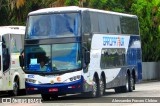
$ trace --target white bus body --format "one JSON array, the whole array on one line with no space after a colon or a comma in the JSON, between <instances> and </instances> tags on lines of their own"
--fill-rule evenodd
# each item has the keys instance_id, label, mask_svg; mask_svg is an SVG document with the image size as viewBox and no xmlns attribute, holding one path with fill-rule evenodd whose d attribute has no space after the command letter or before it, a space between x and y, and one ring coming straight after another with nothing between
<instances>
[{"instance_id":1,"label":"white bus body","mask_svg":"<svg viewBox=\"0 0 160 106\"><path fill-rule=\"evenodd\" d=\"M89 92L90 96L95 97L102 96L104 93L106 88L108 89L112 88L115 89L115 92L126 92L131 91L135 89L135 83L141 80L142 76L141 63L141 42L139 32L138 20L137 16L121 13L112 12L86 8L72 7L62 7L58 8L51 8L38 10L33 12L29 13L28 18L28 23L25 42L24 46L25 56L24 70L26 74L26 87L27 93L38 93L42 94L42 98L47 101L51 97L57 97L55 96L71 93L78 93ZM41 70L41 60L45 61L45 70Z\"/></svg>"},{"instance_id":2,"label":"white bus body","mask_svg":"<svg viewBox=\"0 0 160 106\"><path fill-rule=\"evenodd\" d=\"M7 91L10 94L17 95L21 89L25 89L25 74L22 70L22 69L19 64L19 57L20 53L23 49L24 42L25 26L0 26L0 92L2 93Z\"/></svg>"}]
</instances>

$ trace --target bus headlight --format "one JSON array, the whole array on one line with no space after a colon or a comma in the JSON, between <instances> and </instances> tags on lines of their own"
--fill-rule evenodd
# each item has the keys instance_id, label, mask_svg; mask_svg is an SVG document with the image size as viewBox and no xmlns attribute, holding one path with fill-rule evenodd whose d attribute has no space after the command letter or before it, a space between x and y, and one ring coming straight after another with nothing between
<instances>
[{"instance_id":1,"label":"bus headlight","mask_svg":"<svg viewBox=\"0 0 160 106\"><path fill-rule=\"evenodd\" d=\"M64 81L65 82L71 82L76 81L81 79L81 75L77 75L77 76L72 77Z\"/></svg>"},{"instance_id":2,"label":"bus headlight","mask_svg":"<svg viewBox=\"0 0 160 106\"><path fill-rule=\"evenodd\" d=\"M40 84L41 84L41 82L33 79L30 79L26 78L25 81L29 83Z\"/></svg>"}]
</instances>

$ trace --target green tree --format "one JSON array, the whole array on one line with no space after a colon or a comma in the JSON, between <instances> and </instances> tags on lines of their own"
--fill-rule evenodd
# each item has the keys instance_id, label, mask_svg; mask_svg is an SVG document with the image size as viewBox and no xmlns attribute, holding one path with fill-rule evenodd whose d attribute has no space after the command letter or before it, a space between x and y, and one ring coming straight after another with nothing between
<instances>
[{"instance_id":1,"label":"green tree","mask_svg":"<svg viewBox=\"0 0 160 106\"><path fill-rule=\"evenodd\" d=\"M1 11L2 4L2 0L0 0L0 9Z\"/></svg>"},{"instance_id":2,"label":"green tree","mask_svg":"<svg viewBox=\"0 0 160 106\"><path fill-rule=\"evenodd\" d=\"M156 61L160 60L160 43L159 45L160 39L160 32L158 28L159 28L160 22L160 1L156 0L135 0L135 1L132 5L132 10L133 14L135 14L139 17L140 25L140 29L142 41L142 47L143 61Z\"/></svg>"},{"instance_id":3,"label":"green tree","mask_svg":"<svg viewBox=\"0 0 160 106\"><path fill-rule=\"evenodd\" d=\"M105 5L107 1L108 0L90 0L88 1L89 3L89 7L94 8L101 9L105 9Z\"/></svg>"},{"instance_id":4,"label":"green tree","mask_svg":"<svg viewBox=\"0 0 160 106\"><path fill-rule=\"evenodd\" d=\"M65 0L65 5L68 6L78 6L79 5L79 1L77 0Z\"/></svg>"},{"instance_id":5,"label":"green tree","mask_svg":"<svg viewBox=\"0 0 160 106\"><path fill-rule=\"evenodd\" d=\"M52 7L69 6L74 5L78 6L94 8L106 10L111 11L128 13L137 15L139 19L140 25L141 38L142 38L143 61L159 61L160 59L160 9L160 0L0 0L0 25L25 25L28 13L35 10L43 8Z\"/></svg>"}]
</instances>

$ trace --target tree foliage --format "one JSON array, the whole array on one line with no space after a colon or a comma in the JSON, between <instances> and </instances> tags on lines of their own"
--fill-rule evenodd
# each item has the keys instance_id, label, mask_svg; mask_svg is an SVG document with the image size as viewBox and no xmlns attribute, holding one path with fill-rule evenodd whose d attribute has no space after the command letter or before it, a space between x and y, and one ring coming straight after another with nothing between
<instances>
[{"instance_id":1,"label":"tree foliage","mask_svg":"<svg viewBox=\"0 0 160 106\"><path fill-rule=\"evenodd\" d=\"M0 0L0 25L25 25L27 17L27 14L32 11L43 8L51 7L70 6L77 6L93 8L106 10L111 11L120 12L138 15L140 28L140 33L142 41L142 49L143 61L159 61L160 59L160 0Z\"/></svg>"},{"instance_id":2,"label":"tree foliage","mask_svg":"<svg viewBox=\"0 0 160 106\"><path fill-rule=\"evenodd\" d=\"M160 59L160 33L159 29L160 23L160 1L156 0L137 0L132 4L132 8L131 9L133 14L135 14L139 17L140 25L140 29L142 41L143 59L145 61L159 61Z\"/></svg>"}]
</instances>

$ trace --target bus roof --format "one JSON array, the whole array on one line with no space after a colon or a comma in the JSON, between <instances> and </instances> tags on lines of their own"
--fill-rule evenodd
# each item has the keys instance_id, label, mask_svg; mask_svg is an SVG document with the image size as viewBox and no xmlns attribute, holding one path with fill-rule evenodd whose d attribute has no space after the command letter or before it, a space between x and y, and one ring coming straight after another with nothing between
<instances>
[{"instance_id":1,"label":"bus roof","mask_svg":"<svg viewBox=\"0 0 160 106\"><path fill-rule=\"evenodd\" d=\"M109 11L100 10L96 9L87 8L83 8L75 6L70 6L66 7L62 7L48 8L40 9L29 13L29 15L45 14L50 13L57 13L66 12L70 12L85 11L91 11L95 12L104 13L116 15L124 16L129 17L133 17L137 18L137 16L135 15L128 14L115 12Z\"/></svg>"},{"instance_id":2,"label":"bus roof","mask_svg":"<svg viewBox=\"0 0 160 106\"><path fill-rule=\"evenodd\" d=\"M1 36L5 34L23 34L24 36L25 32L25 26L0 26L0 36Z\"/></svg>"}]
</instances>

